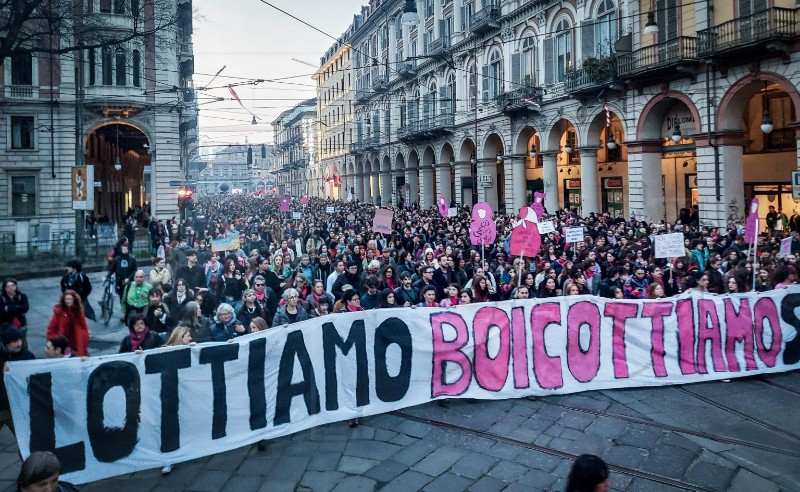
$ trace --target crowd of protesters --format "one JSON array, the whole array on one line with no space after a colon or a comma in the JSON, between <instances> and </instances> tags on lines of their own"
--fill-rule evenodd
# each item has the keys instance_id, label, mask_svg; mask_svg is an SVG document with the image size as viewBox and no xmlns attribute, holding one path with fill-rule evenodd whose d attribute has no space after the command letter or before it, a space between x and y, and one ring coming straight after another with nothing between
<instances>
[{"instance_id":1,"label":"crowd of protesters","mask_svg":"<svg viewBox=\"0 0 800 492\"><path fill-rule=\"evenodd\" d=\"M278 198L246 195L219 195L197 199L196 213L188 220L154 220L144 225L151 233L152 267L148 274L129 252L131 238L125 234L109 254L109 275L113 274L129 334L121 341L119 352L136 352L161 346L232 340L247 334L336 313L398 307L456 308L460 305L493 301L587 295L621 299L657 299L695 291L709 294L738 293L787 287L797 281L797 257L800 252L800 216L786 221L786 228L771 226L752 246L744 243L742 225L733 224L727 229L700 226L688 216L675 223L656 224L597 215L582 217L564 210L542 218L555 221L556 231L543 236L540 251L533 257L511 257L507 251L515 216L495 212L497 235L494 243L476 246L469 243L470 209L461 207L454 217L443 217L436 209L396 208L389 234L372 233L374 205L311 198L307 205L292 205L301 218L293 220L291 212L280 212ZM47 331L47 357L88 357L89 331L86 318L95 319L87 298L93 287L78 262L69 261ZM33 358L26 341L28 301L14 279L6 279L0 297L0 363ZM655 259L654 236L672 232L684 232L686 254L670 259ZM584 241L568 245L560 231L578 226L584 227ZM4 390L0 396L0 425L12 425ZM779 255L780 239L791 236L790 254ZM217 251L219 245L238 239L238 247Z\"/></svg>"}]
</instances>

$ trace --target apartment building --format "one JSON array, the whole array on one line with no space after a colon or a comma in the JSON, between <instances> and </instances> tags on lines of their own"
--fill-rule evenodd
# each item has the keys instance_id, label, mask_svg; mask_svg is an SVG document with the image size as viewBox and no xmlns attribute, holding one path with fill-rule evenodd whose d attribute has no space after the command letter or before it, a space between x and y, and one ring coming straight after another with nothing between
<instances>
[{"instance_id":1,"label":"apartment building","mask_svg":"<svg viewBox=\"0 0 800 492\"><path fill-rule=\"evenodd\" d=\"M276 175L277 193L286 194L296 197L306 193L310 194L321 185L320 177L312 182L311 171L319 168L318 164L317 139L318 129L317 104L316 97L305 101L283 112L272 123L274 134L274 171Z\"/></svg>"}]
</instances>

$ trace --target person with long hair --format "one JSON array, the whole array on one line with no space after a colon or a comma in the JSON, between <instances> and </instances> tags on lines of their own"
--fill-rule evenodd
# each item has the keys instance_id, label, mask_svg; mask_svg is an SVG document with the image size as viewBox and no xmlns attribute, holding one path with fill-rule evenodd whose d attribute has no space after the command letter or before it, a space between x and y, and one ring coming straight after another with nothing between
<instances>
[{"instance_id":1,"label":"person with long hair","mask_svg":"<svg viewBox=\"0 0 800 492\"><path fill-rule=\"evenodd\" d=\"M183 309L179 324L184 324L190 327L192 339L198 343L204 342L209 340L210 336L209 319L202 315L200 305L195 301L191 301L187 303Z\"/></svg>"},{"instance_id":2,"label":"person with long hair","mask_svg":"<svg viewBox=\"0 0 800 492\"><path fill-rule=\"evenodd\" d=\"M395 272L395 268L390 265L386 265L379 276L379 287L381 290L388 289L395 290L400 284Z\"/></svg>"},{"instance_id":3,"label":"person with long hair","mask_svg":"<svg viewBox=\"0 0 800 492\"><path fill-rule=\"evenodd\" d=\"M471 288L472 288L474 302L488 302L490 299L490 295L488 286L488 282L482 273L477 273L473 280Z\"/></svg>"},{"instance_id":4,"label":"person with long hair","mask_svg":"<svg viewBox=\"0 0 800 492\"><path fill-rule=\"evenodd\" d=\"M556 280L551 276L546 276L540 285L537 295L538 298L550 298L558 296Z\"/></svg>"},{"instance_id":5,"label":"person with long hair","mask_svg":"<svg viewBox=\"0 0 800 492\"><path fill-rule=\"evenodd\" d=\"M237 319L245 326L249 326L251 321L257 317L271 321L272 315L264 302L258 302L254 289L248 289L243 292L241 307L237 313Z\"/></svg>"},{"instance_id":6,"label":"person with long hair","mask_svg":"<svg viewBox=\"0 0 800 492\"><path fill-rule=\"evenodd\" d=\"M187 303L194 300L194 293L189 287L185 279L178 279L175 283L174 287L165 297L163 302L167 308L170 318L167 324L170 326L174 326L178 324L184 308Z\"/></svg>"},{"instance_id":7,"label":"person with long hair","mask_svg":"<svg viewBox=\"0 0 800 492\"><path fill-rule=\"evenodd\" d=\"M444 308L448 308L453 307L459 304L459 286L456 284L450 284L445 290L445 297L440 302L440 306Z\"/></svg>"},{"instance_id":8,"label":"person with long hair","mask_svg":"<svg viewBox=\"0 0 800 492\"><path fill-rule=\"evenodd\" d=\"M83 357L88 356L88 349L90 336L87 322L80 297L75 291L68 289L61 294L58 302L53 309L53 314L47 326L46 338L51 339L55 337L62 336L68 339L71 347L77 355Z\"/></svg>"},{"instance_id":9,"label":"person with long hair","mask_svg":"<svg viewBox=\"0 0 800 492\"><path fill-rule=\"evenodd\" d=\"M606 492L610 489L608 467L602 459L594 455L585 454L578 457L573 466L568 477L565 492Z\"/></svg>"},{"instance_id":10,"label":"person with long hair","mask_svg":"<svg viewBox=\"0 0 800 492\"><path fill-rule=\"evenodd\" d=\"M242 295L247 286L241 272L237 267L236 262L230 258L225 260L224 265L224 271L221 279L223 284L220 290L221 294L221 299L232 306L236 312L241 306Z\"/></svg>"},{"instance_id":11,"label":"person with long hair","mask_svg":"<svg viewBox=\"0 0 800 492\"><path fill-rule=\"evenodd\" d=\"M160 289L164 292L168 289L164 287L172 284L172 277L165 265L165 259L162 257L155 257L153 261L154 268L150 271L149 276L151 287Z\"/></svg>"},{"instance_id":12,"label":"person with long hair","mask_svg":"<svg viewBox=\"0 0 800 492\"><path fill-rule=\"evenodd\" d=\"M379 298L377 307L378 309L385 308L391 308L398 307L395 296L393 290L389 288L384 288L379 294Z\"/></svg>"},{"instance_id":13,"label":"person with long hair","mask_svg":"<svg viewBox=\"0 0 800 492\"><path fill-rule=\"evenodd\" d=\"M8 324L22 333L23 339L23 346L27 349L27 323L26 314L29 310L29 303L27 295L19 290L17 280L13 278L6 278L3 282L3 288L0 294L0 325L4 324Z\"/></svg>"},{"instance_id":14,"label":"person with long hair","mask_svg":"<svg viewBox=\"0 0 800 492\"><path fill-rule=\"evenodd\" d=\"M655 282L647 286L646 299L661 299L666 297L664 287L660 284Z\"/></svg>"},{"instance_id":15,"label":"person with long hair","mask_svg":"<svg viewBox=\"0 0 800 492\"><path fill-rule=\"evenodd\" d=\"M171 333L165 345L168 346L175 346L188 345L193 342L191 335L191 327L187 325L183 324L179 324Z\"/></svg>"}]
</instances>

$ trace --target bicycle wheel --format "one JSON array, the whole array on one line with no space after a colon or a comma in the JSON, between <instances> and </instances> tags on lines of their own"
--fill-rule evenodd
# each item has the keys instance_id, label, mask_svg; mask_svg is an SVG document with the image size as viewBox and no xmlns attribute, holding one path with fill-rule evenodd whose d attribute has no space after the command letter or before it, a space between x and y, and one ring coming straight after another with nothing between
<instances>
[{"instance_id":1,"label":"bicycle wheel","mask_svg":"<svg viewBox=\"0 0 800 492\"><path fill-rule=\"evenodd\" d=\"M113 315L114 301L114 296L110 290L105 290L103 298L101 304L103 321L105 325L108 325Z\"/></svg>"}]
</instances>

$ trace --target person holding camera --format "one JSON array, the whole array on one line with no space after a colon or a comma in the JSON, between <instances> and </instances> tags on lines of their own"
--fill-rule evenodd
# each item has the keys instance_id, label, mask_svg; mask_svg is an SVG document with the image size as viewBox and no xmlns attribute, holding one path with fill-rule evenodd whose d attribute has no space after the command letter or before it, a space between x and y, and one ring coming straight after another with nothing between
<instances>
[{"instance_id":1,"label":"person holding camera","mask_svg":"<svg viewBox=\"0 0 800 492\"><path fill-rule=\"evenodd\" d=\"M247 285L241 272L233 259L226 259L224 267L224 272L222 276L223 285L221 289L221 297L224 302L232 306L235 312L238 311L242 304L242 294L247 289Z\"/></svg>"}]
</instances>

